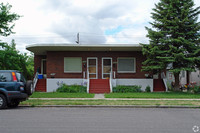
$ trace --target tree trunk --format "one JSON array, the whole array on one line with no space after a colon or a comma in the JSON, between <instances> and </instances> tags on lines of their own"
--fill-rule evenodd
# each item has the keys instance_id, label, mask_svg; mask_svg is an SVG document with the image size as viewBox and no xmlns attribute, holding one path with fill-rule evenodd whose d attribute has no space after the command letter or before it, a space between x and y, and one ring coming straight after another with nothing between
<instances>
[{"instance_id":1,"label":"tree trunk","mask_svg":"<svg viewBox=\"0 0 200 133\"><path fill-rule=\"evenodd\" d=\"M179 73L175 73L174 76L175 80L174 89L176 91L180 91L180 84L179 86L180 81L179 77Z\"/></svg>"}]
</instances>

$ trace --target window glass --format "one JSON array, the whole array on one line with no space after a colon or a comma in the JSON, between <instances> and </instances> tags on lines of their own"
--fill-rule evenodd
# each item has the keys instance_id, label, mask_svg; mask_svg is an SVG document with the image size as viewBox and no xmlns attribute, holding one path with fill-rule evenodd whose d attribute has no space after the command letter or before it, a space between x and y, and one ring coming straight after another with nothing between
<instances>
[{"instance_id":1,"label":"window glass","mask_svg":"<svg viewBox=\"0 0 200 133\"><path fill-rule=\"evenodd\" d=\"M0 82L11 82L12 80L12 78L11 73L0 73Z\"/></svg>"},{"instance_id":2,"label":"window glass","mask_svg":"<svg viewBox=\"0 0 200 133\"><path fill-rule=\"evenodd\" d=\"M118 72L135 72L135 58L118 58Z\"/></svg>"},{"instance_id":3,"label":"window glass","mask_svg":"<svg viewBox=\"0 0 200 133\"><path fill-rule=\"evenodd\" d=\"M89 78L96 78L96 74L89 74Z\"/></svg>"},{"instance_id":4,"label":"window glass","mask_svg":"<svg viewBox=\"0 0 200 133\"><path fill-rule=\"evenodd\" d=\"M111 66L111 59L103 59L103 62L104 66Z\"/></svg>"},{"instance_id":5,"label":"window glass","mask_svg":"<svg viewBox=\"0 0 200 133\"><path fill-rule=\"evenodd\" d=\"M111 71L111 67L109 66L104 66L103 73L110 73Z\"/></svg>"},{"instance_id":6,"label":"window glass","mask_svg":"<svg viewBox=\"0 0 200 133\"><path fill-rule=\"evenodd\" d=\"M103 74L103 77L106 78L110 78L110 74Z\"/></svg>"},{"instance_id":7,"label":"window glass","mask_svg":"<svg viewBox=\"0 0 200 133\"><path fill-rule=\"evenodd\" d=\"M87 69L89 73L89 78L94 79L97 77L97 59L95 58L91 59L93 58L88 58L87 60L88 62L87 64L88 66L87 65L88 69Z\"/></svg>"},{"instance_id":8,"label":"window glass","mask_svg":"<svg viewBox=\"0 0 200 133\"><path fill-rule=\"evenodd\" d=\"M96 66L94 67L89 67L89 73L96 73Z\"/></svg>"},{"instance_id":9,"label":"window glass","mask_svg":"<svg viewBox=\"0 0 200 133\"><path fill-rule=\"evenodd\" d=\"M64 71L67 72L82 72L82 58L80 57L65 57L64 60Z\"/></svg>"},{"instance_id":10,"label":"window glass","mask_svg":"<svg viewBox=\"0 0 200 133\"><path fill-rule=\"evenodd\" d=\"M96 59L89 59L89 66L96 66Z\"/></svg>"},{"instance_id":11,"label":"window glass","mask_svg":"<svg viewBox=\"0 0 200 133\"><path fill-rule=\"evenodd\" d=\"M20 73L16 73L16 78L17 76L18 81L23 82L25 82L25 80L24 76Z\"/></svg>"}]
</instances>

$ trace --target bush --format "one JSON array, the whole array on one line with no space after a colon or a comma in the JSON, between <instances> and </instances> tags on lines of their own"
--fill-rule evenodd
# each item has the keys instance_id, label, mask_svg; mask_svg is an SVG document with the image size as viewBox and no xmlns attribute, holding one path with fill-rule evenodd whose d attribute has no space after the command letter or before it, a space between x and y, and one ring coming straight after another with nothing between
<instances>
[{"instance_id":1,"label":"bush","mask_svg":"<svg viewBox=\"0 0 200 133\"><path fill-rule=\"evenodd\" d=\"M118 85L120 86L113 87L113 93L129 93L138 92L142 92L141 87L142 86L135 86L137 85L133 86L124 86Z\"/></svg>"},{"instance_id":2,"label":"bush","mask_svg":"<svg viewBox=\"0 0 200 133\"><path fill-rule=\"evenodd\" d=\"M169 91L173 91L174 90L171 84L171 82L167 81L168 92Z\"/></svg>"},{"instance_id":3,"label":"bush","mask_svg":"<svg viewBox=\"0 0 200 133\"><path fill-rule=\"evenodd\" d=\"M69 85L63 84L55 91L58 92L73 93L86 93L87 91L87 87L86 87L79 85Z\"/></svg>"},{"instance_id":4,"label":"bush","mask_svg":"<svg viewBox=\"0 0 200 133\"><path fill-rule=\"evenodd\" d=\"M195 86L191 88L191 91L194 93L200 93L200 86Z\"/></svg>"},{"instance_id":5,"label":"bush","mask_svg":"<svg viewBox=\"0 0 200 133\"><path fill-rule=\"evenodd\" d=\"M151 92L151 87L148 85L145 90L147 92Z\"/></svg>"}]
</instances>

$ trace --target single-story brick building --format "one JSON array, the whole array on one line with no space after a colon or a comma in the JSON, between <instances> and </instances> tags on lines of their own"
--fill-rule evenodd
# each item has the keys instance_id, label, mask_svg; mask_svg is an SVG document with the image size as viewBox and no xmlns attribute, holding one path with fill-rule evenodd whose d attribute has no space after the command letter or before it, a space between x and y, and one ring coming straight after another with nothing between
<instances>
[{"instance_id":1,"label":"single-story brick building","mask_svg":"<svg viewBox=\"0 0 200 133\"><path fill-rule=\"evenodd\" d=\"M55 91L62 82L69 85L75 84L82 85L87 85L87 91L91 93L99 93L112 92L112 87L119 85L140 85L144 91L147 86L151 86L151 91L156 91L154 80L152 78L148 78L148 73L141 71L142 63L146 58L142 55L142 46L139 45L129 44L69 44L36 44L32 45L27 45L26 49L34 53L34 67L35 73L38 72L43 75L43 79L39 79L36 88L37 91L41 91L50 92ZM159 91L166 91L165 90L156 90Z\"/></svg>"}]
</instances>

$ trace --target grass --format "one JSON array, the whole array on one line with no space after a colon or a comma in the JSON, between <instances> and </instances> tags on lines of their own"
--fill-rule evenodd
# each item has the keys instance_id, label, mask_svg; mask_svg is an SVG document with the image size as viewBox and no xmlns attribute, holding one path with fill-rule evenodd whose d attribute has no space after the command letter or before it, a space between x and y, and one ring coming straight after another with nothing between
<instances>
[{"instance_id":1,"label":"grass","mask_svg":"<svg viewBox=\"0 0 200 133\"><path fill-rule=\"evenodd\" d=\"M35 106L42 105L157 105L155 106L162 105L181 106L200 106L200 102L199 101L191 100L193 101L181 100L175 100L177 101L169 100L158 100L160 101L154 100L46 100L32 99L23 102L19 104L22 105L29 105L33 107Z\"/></svg>"},{"instance_id":2,"label":"grass","mask_svg":"<svg viewBox=\"0 0 200 133\"><path fill-rule=\"evenodd\" d=\"M32 98L93 98L94 96L94 94L82 93L66 93L52 92L44 92L46 93L42 92L35 92L29 97Z\"/></svg>"},{"instance_id":3,"label":"grass","mask_svg":"<svg viewBox=\"0 0 200 133\"><path fill-rule=\"evenodd\" d=\"M194 94L183 92L154 92L150 93L140 92L138 93L115 93L105 94L105 97L108 98L182 98L195 99L200 98L200 94Z\"/></svg>"}]
</instances>

